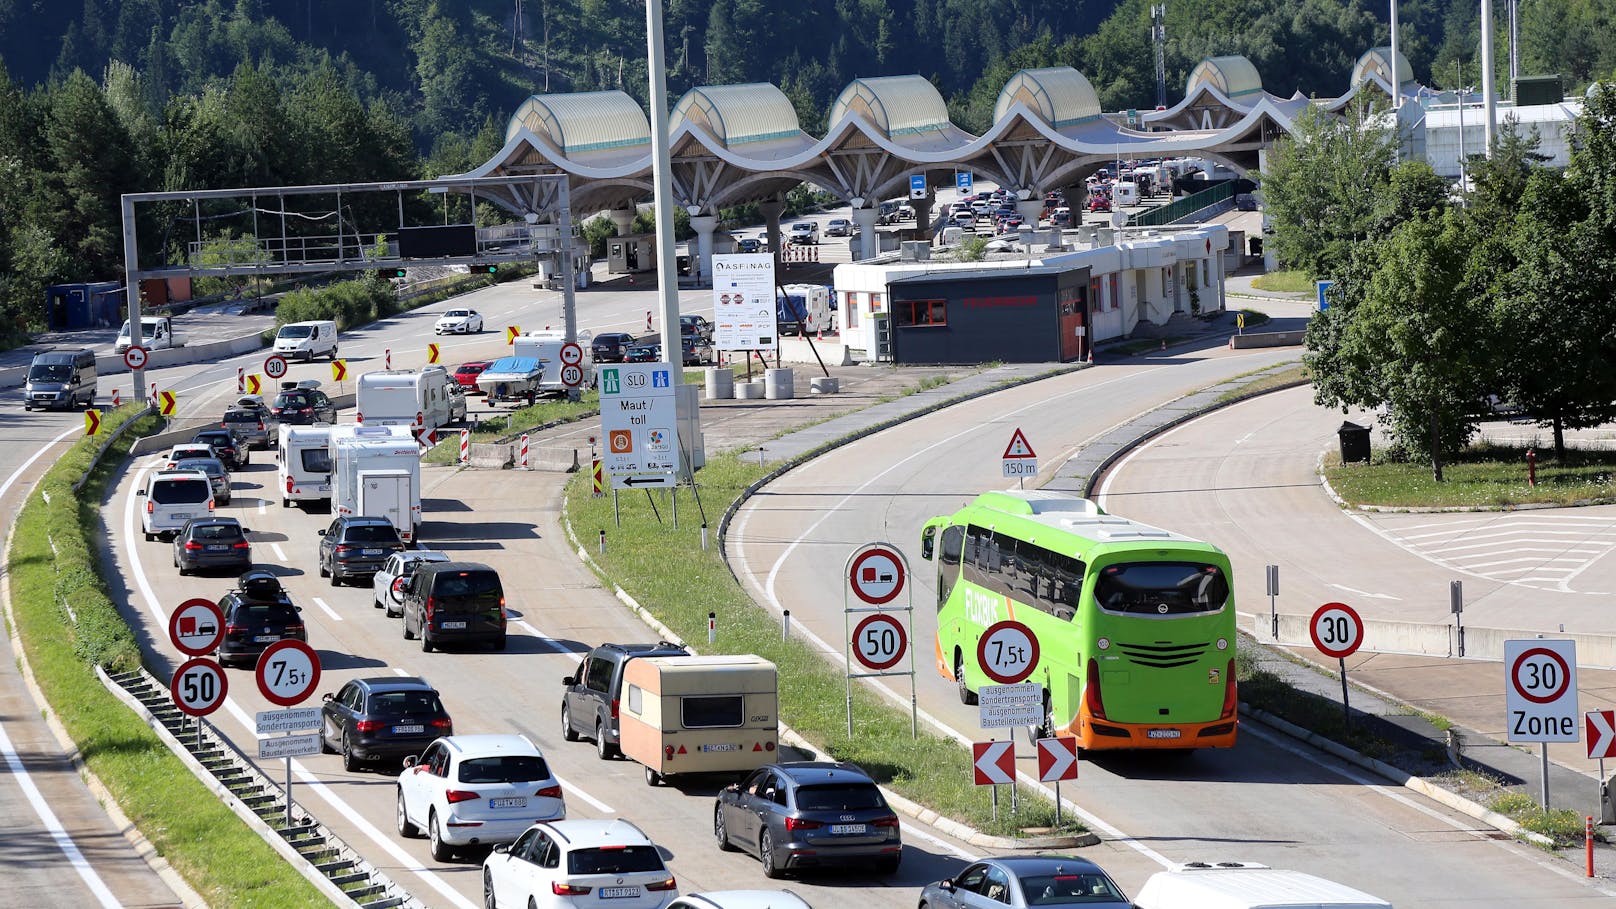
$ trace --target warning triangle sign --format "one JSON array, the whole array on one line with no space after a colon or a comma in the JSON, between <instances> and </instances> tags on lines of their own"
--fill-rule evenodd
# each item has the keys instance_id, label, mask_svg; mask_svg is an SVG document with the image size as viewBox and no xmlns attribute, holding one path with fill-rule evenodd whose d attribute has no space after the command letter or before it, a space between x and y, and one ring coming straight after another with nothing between
<instances>
[{"instance_id":1,"label":"warning triangle sign","mask_svg":"<svg viewBox=\"0 0 1616 909\"><path fill-rule=\"evenodd\" d=\"M1037 457L1019 426L1014 431L1011 439L1001 458L1005 459L1033 459Z\"/></svg>"}]
</instances>

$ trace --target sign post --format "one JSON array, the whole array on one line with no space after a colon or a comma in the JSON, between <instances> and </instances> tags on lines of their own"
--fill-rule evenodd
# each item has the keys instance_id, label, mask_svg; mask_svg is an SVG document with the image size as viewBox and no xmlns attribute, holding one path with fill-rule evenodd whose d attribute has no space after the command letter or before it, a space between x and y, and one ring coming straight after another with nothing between
<instances>
[{"instance_id":1,"label":"sign post","mask_svg":"<svg viewBox=\"0 0 1616 909\"><path fill-rule=\"evenodd\" d=\"M1355 652L1361 644L1363 635L1363 622L1353 608L1343 603L1327 603L1315 610L1310 621L1310 634L1315 648L1326 655L1338 659L1342 688L1343 715L1345 724L1351 728L1347 675L1345 658Z\"/></svg>"},{"instance_id":2,"label":"sign post","mask_svg":"<svg viewBox=\"0 0 1616 909\"><path fill-rule=\"evenodd\" d=\"M849 556L844 569L844 626L847 670L845 694L848 736L853 736L853 704L852 683L854 679L907 675L911 684L911 735L918 736L918 709L914 655L909 639L913 618L913 606L907 583L909 568L906 558L894 545L874 541L858 548ZM906 655L908 659L908 669L897 668ZM901 595L903 599L901 606L894 603ZM856 671L855 662L866 671ZM855 616L862 616L854 626Z\"/></svg>"},{"instance_id":3,"label":"sign post","mask_svg":"<svg viewBox=\"0 0 1616 909\"><path fill-rule=\"evenodd\" d=\"M1571 640L1526 639L1506 641L1504 651L1506 680L1507 741L1540 742L1542 774L1541 789L1541 807L1546 812L1549 807L1549 786L1547 744L1554 742L1574 742L1579 741L1575 643Z\"/></svg>"},{"instance_id":4,"label":"sign post","mask_svg":"<svg viewBox=\"0 0 1616 909\"><path fill-rule=\"evenodd\" d=\"M1038 464L1037 457L1019 426L1014 431L1002 457L1002 470L1004 478L1018 478L1018 487L1024 488L1024 479L1029 476L1036 477L1038 472Z\"/></svg>"},{"instance_id":5,"label":"sign post","mask_svg":"<svg viewBox=\"0 0 1616 909\"><path fill-rule=\"evenodd\" d=\"M1279 593L1279 565L1266 565L1266 583L1267 595L1270 600L1271 622L1271 635L1277 642L1279 635L1279 622L1277 614L1277 597Z\"/></svg>"},{"instance_id":6,"label":"sign post","mask_svg":"<svg viewBox=\"0 0 1616 909\"><path fill-rule=\"evenodd\" d=\"M267 647L258 660L255 676L260 693L269 701L283 707L294 707L305 699L315 690L322 673L318 653L304 641L282 640ZM260 743L260 757L282 757L285 761L286 827L293 827L291 758L297 755L319 753L319 738L318 734L311 736L289 736L283 739ZM311 739L313 750L308 750Z\"/></svg>"},{"instance_id":7,"label":"sign post","mask_svg":"<svg viewBox=\"0 0 1616 909\"><path fill-rule=\"evenodd\" d=\"M1064 780L1076 780L1079 774L1077 761L1078 747L1076 737L1054 737L1037 739L1036 744L1041 782L1054 782L1055 804L1055 825L1058 830L1061 824L1061 805L1060 782Z\"/></svg>"}]
</instances>

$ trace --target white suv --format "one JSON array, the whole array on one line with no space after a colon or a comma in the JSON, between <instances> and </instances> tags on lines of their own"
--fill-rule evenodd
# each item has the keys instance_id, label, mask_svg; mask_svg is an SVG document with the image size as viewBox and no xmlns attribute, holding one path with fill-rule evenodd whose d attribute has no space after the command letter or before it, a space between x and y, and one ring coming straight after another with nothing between
<instances>
[{"instance_id":1,"label":"white suv","mask_svg":"<svg viewBox=\"0 0 1616 909\"><path fill-rule=\"evenodd\" d=\"M417 758L407 758L397 783L397 830L404 837L415 837L426 831L433 859L447 862L457 846L509 843L536 821L565 818L562 790L539 749L526 736L485 734L440 737Z\"/></svg>"},{"instance_id":2,"label":"white suv","mask_svg":"<svg viewBox=\"0 0 1616 909\"><path fill-rule=\"evenodd\" d=\"M534 907L550 908L611 905L615 909L664 909L678 895L676 880L663 861L661 850L635 825L623 819L611 820L578 820L535 824L509 846L497 846L483 863L484 904L488 909Z\"/></svg>"},{"instance_id":3,"label":"white suv","mask_svg":"<svg viewBox=\"0 0 1616 909\"><path fill-rule=\"evenodd\" d=\"M207 474L199 471L162 470L151 473L146 486L135 494L146 499L141 513L144 536L148 543L160 535L177 533L190 519L211 517L215 509L212 483Z\"/></svg>"}]
</instances>

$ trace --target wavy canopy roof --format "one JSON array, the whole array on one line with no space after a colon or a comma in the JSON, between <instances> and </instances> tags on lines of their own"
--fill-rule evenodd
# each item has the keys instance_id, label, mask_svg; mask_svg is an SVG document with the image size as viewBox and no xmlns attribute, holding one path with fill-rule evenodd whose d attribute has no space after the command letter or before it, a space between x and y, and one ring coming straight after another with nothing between
<instances>
[{"instance_id":1,"label":"wavy canopy roof","mask_svg":"<svg viewBox=\"0 0 1616 909\"><path fill-rule=\"evenodd\" d=\"M547 140L569 156L593 151L643 147L648 150L650 145L650 125L644 112L632 97L621 91L608 91L530 96L517 110L507 125L507 142L524 129L539 137Z\"/></svg>"},{"instance_id":2,"label":"wavy canopy roof","mask_svg":"<svg viewBox=\"0 0 1616 909\"><path fill-rule=\"evenodd\" d=\"M1385 86L1392 86L1392 56L1390 47L1376 47L1369 50L1359 57L1353 69L1349 82L1350 86L1357 87L1374 75ZM1413 70L1406 57L1400 51L1397 55L1397 75L1399 85L1405 85L1415 82Z\"/></svg>"},{"instance_id":3,"label":"wavy canopy roof","mask_svg":"<svg viewBox=\"0 0 1616 909\"><path fill-rule=\"evenodd\" d=\"M1024 69L1013 75L999 94L995 108L994 121L1004 120L1013 105L1019 102L1057 129L1099 119L1102 111L1097 95L1088 79L1077 70L1069 67L1052 67L1036 69Z\"/></svg>"},{"instance_id":4,"label":"wavy canopy roof","mask_svg":"<svg viewBox=\"0 0 1616 909\"><path fill-rule=\"evenodd\" d=\"M1231 99L1238 99L1263 92L1262 80L1254 65L1244 56L1230 55L1205 59L1192 70L1186 82L1185 95L1189 97L1194 95L1198 87L1204 84L1216 88L1225 96Z\"/></svg>"},{"instance_id":5,"label":"wavy canopy roof","mask_svg":"<svg viewBox=\"0 0 1616 909\"><path fill-rule=\"evenodd\" d=\"M930 132L942 132L956 128L949 119L946 103L931 81L917 75L857 78L843 90L832 106L829 122L835 125L850 116L860 116L889 140Z\"/></svg>"},{"instance_id":6,"label":"wavy canopy roof","mask_svg":"<svg viewBox=\"0 0 1616 909\"><path fill-rule=\"evenodd\" d=\"M802 132L796 111L788 97L776 86L766 83L696 87L687 92L676 105L672 113L671 128L676 131L685 122L705 130L726 148L736 148L745 144L798 137Z\"/></svg>"}]
</instances>

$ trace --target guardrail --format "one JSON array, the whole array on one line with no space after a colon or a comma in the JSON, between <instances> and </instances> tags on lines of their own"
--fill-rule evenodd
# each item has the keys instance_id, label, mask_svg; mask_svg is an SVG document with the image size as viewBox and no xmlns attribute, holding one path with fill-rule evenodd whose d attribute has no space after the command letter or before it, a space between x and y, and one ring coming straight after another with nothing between
<instances>
[{"instance_id":1,"label":"guardrail","mask_svg":"<svg viewBox=\"0 0 1616 909\"><path fill-rule=\"evenodd\" d=\"M1138 227L1160 226L1176 223L1233 198L1235 184L1233 180L1220 183L1207 189L1178 199L1166 205L1138 213L1130 217L1127 226Z\"/></svg>"}]
</instances>

